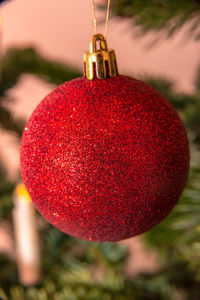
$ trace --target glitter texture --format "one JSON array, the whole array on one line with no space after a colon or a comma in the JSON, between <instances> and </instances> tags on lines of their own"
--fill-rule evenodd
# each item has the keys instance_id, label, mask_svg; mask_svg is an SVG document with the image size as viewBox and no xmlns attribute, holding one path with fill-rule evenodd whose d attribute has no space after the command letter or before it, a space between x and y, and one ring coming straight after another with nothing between
<instances>
[{"instance_id":1,"label":"glitter texture","mask_svg":"<svg viewBox=\"0 0 200 300\"><path fill-rule=\"evenodd\" d=\"M141 81L125 76L120 75L115 78L108 78L104 80L79 78L65 83L57 88L44 99L34 111L25 128L21 144L21 169L22 177L35 206L48 221L61 230L73 236L83 239L99 241L117 241L140 234L150 229L161 221L171 210L179 198L187 180L189 165L189 150L187 136L181 120L171 104L159 93L154 89Z\"/></svg>"}]
</instances>

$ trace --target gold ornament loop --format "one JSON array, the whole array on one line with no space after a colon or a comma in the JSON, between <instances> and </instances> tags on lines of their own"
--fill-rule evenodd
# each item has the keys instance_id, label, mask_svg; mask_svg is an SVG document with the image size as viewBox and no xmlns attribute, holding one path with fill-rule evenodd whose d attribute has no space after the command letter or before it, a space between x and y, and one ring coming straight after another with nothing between
<instances>
[{"instance_id":1,"label":"gold ornament loop","mask_svg":"<svg viewBox=\"0 0 200 300\"><path fill-rule=\"evenodd\" d=\"M105 39L102 34L95 34L94 36L93 34L92 40L90 44L90 53L94 53L98 51L97 48L97 42L99 42L100 50L101 51L108 51L107 44L106 40Z\"/></svg>"}]
</instances>

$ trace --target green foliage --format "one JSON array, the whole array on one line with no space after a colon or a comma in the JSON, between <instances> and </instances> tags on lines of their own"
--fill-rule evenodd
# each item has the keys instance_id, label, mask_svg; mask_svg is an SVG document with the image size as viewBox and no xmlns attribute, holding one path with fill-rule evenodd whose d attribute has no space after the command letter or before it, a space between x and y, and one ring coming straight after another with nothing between
<instances>
[{"instance_id":1,"label":"green foliage","mask_svg":"<svg viewBox=\"0 0 200 300\"><path fill-rule=\"evenodd\" d=\"M72 68L62 63L50 61L39 55L35 49L31 48L17 49L19 48L10 48L7 52L2 62L2 72L0 80L0 96L3 96L7 90L13 87L17 82L20 76L25 73L30 73L39 76L52 83L58 84L76 77L80 76L80 72L79 72Z\"/></svg>"},{"instance_id":2,"label":"green foliage","mask_svg":"<svg viewBox=\"0 0 200 300\"><path fill-rule=\"evenodd\" d=\"M143 1L139 0L111 0L112 6L112 11L115 16L124 17L132 19L134 25L138 30L137 32L140 37L151 30L161 33L162 38L170 37L174 34L187 23L188 25L188 34L187 38L193 38L196 40L200 40L200 33L199 29L200 21L200 1L190 0L186 1L178 0L173 1L171 0L147 0Z\"/></svg>"},{"instance_id":3,"label":"green foliage","mask_svg":"<svg viewBox=\"0 0 200 300\"><path fill-rule=\"evenodd\" d=\"M11 213L12 203L11 195L13 191L14 185L6 180L5 173L5 171L1 165L0 166L0 220L3 218L9 219L10 221L11 217ZM1 164L1 160L0 162Z\"/></svg>"},{"instance_id":4,"label":"green foliage","mask_svg":"<svg viewBox=\"0 0 200 300\"><path fill-rule=\"evenodd\" d=\"M138 281L134 283L125 279L122 269L127 250L123 246L119 244L86 242L72 238L61 232L47 224L46 228L40 231L42 243L42 259L43 280L36 286L26 287L20 286L17 276L15 264L4 257L0 257L2 276L0 275L1 284L0 295L5 299L15 300L38 299L44 300L48 299L57 300L72 299L83 300L87 299L96 300L106 299L127 300L163 299L161 293L153 290Z\"/></svg>"}]
</instances>

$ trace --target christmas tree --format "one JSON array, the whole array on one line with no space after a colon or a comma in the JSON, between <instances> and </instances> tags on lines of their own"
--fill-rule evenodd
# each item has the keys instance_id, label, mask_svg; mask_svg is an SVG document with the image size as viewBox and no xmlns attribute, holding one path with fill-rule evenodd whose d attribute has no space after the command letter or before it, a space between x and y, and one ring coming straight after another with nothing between
<instances>
[{"instance_id":1,"label":"christmas tree","mask_svg":"<svg viewBox=\"0 0 200 300\"><path fill-rule=\"evenodd\" d=\"M73 299L112 299L116 300L149 299L187 299L196 300L200 299L200 242L199 238L200 226L199 214L200 210L200 156L199 152L200 142L200 67L197 66L196 77L194 83L194 90L192 94L175 92L173 82L165 79L147 77L143 79L166 96L179 112L187 129L191 151L191 170L187 186L178 203L172 212L161 224L142 236L142 241L147 250L158 252L158 261L159 267L153 272L144 272L132 277L127 275L124 269L129 254L127 249L122 243L98 243L82 241L68 236L45 222L39 214L37 216L40 238L42 263L41 261L42 277L38 283L30 286L23 286L19 280L16 262L14 255L6 253L0 253L1 270L0 275L0 297L5 300L48 299L56 300ZM24 120L15 119L5 105L9 100L7 91L16 85L21 75L25 73L33 74L55 85L82 75L77 70L59 62L48 60L32 48L19 49L13 48L6 52L2 58L1 66L0 91L0 123L2 128L15 134L19 141L24 127ZM134 25L138 27L138 34L156 30L159 38L159 32L165 33L165 38L169 37L177 32L185 23L189 24L188 29L191 37L198 40L200 36L198 24L200 23L200 1L152 1L112 0L112 14L124 18L131 18ZM12 197L15 184L8 182L2 162L0 170L0 206L1 226L11 238L13 238L12 211L13 206Z\"/></svg>"}]
</instances>

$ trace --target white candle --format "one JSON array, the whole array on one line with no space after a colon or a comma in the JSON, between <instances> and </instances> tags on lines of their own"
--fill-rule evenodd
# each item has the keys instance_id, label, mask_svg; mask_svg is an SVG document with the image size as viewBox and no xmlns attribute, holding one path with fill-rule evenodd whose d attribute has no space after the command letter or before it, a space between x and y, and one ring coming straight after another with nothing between
<instances>
[{"instance_id":1,"label":"white candle","mask_svg":"<svg viewBox=\"0 0 200 300\"><path fill-rule=\"evenodd\" d=\"M27 285L32 285L38 282L40 278L40 259L39 240L36 220L35 211L31 201L31 199L24 185L25 184L19 184L16 189L14 195L14 202L15 206L13 210L13 217L15 237L17 258L18 270L20 280L22 284Z\"/></svg>"}]
</instances>

